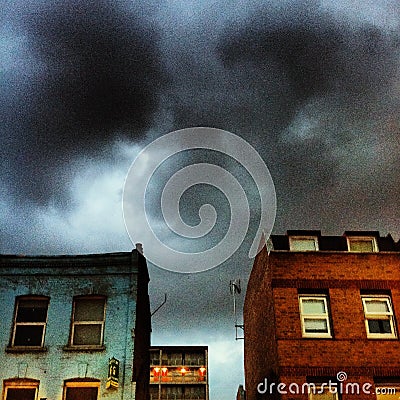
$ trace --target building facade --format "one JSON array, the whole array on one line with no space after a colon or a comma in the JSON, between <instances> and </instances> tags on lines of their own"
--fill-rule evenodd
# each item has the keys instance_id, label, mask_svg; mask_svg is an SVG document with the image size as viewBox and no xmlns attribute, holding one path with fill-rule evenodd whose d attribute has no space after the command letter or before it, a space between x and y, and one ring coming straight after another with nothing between
<instances>
[{"instance_id":1,"label":"building facade","mask_svg":"<svg viewBox=\"0 0 400 400\"><path fill-rule=\"evenodd\" d=\"M208 346L152 346L150 352L150 400L209 400L208 372Z\"/></svg>"},{"instance_id":2,"label":"building facade","mask_svg":"<svg viewBox=\"0 0 400 400\"><path fill-rule=\"evenodd\" d=\"M286 235L272 235L267 245L256 258L247 288L244 310L245 350L245 379L247 400L270 398L314 400L379 399L391 400L400 396L400 344L399 340L400 298L400 254L398 246L390 236L381 237L378 232L347 232L342 236L322 236L320 231L288 231Z\"/></svg>"},{"instance_id":3,"label":"building facade","mask_svg":"<svg viewBox=\"0 0 400 400\"><path fill-rule=\"evenodd\" d=\"M148 273L145 259L136 250L132 252L71 256L18 256L6 255L0 256L0 364L0 376L3 400L94 400L106 398L111 400L148 399L148 389L150 329L150 315L148 293Z\"/></svg>"}]
</instances>

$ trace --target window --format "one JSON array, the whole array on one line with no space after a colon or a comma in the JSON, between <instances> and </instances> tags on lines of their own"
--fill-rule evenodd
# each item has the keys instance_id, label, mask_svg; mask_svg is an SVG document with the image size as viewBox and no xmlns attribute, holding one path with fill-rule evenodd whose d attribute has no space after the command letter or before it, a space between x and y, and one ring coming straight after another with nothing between
<instances>
[{"instance_id":1,"label":"window","mask_svg":"<svg viewBox=\"0 0 400 400\"><path fill-rule=\"evenodd\" d=\"M86 297L78 297L74 299L73 305L71 331L70 344L71 346L98 347L102 346L103 342L105 315L105 297L95 296Z\"/></svg>"},{"instance_id":2,"label":"window","mask_svg":"<svg viewBox=\"0 0 400 400\"><path fill-rule=\"evenodd\" d=\"M150 385L150 400L158 400L160 395L161 400L206 400L206 389L205 385L174 385L162 385L160 390L158 385Z\"/></svg>"},{"instance_id":3,"label":"window","mask_svg":"<svg viewBox=\"0 0 400 400\"><path fill-rule=\"evenodd\" d=\"M289 236L289 242L290 250L293 251L317 251L318 249L318 240L317 236Z\"/></svg>"},{"instance_id":4,"label":"window","mask_svg":"<svg viewBox=\"0 0 400 400\"><path fill-rule=\"evenodd\" d=\"M150 364L153 365L160 365L160 351L158 350L151 350L150 353Z\"/></svg>"},{"instance_id":5,"label":"window","mask_svg":"<svg viewBox=\"0 0 400 400\"><path fill-rule=\"evenodd\" d=\"M159 400L159 386L157 385L149 385L149 388L150 400Z\"/></svg>"},{"instance_id":6,"label":"window","mask_svg":"<svg viewBox=\"0 0 400 400\"><path fill-rule=\"evenodd\" d=\"M348 249L348 251L353 252L377 252L378 250L377 242L375 237L358 237L354 236L356 237L347 237Z\"/></svg>"},{"instance_id":7,"label":"window","mask_svg":"<svg viewBox=\"0 0 400 400\"><path fill-rule=\"evenodd\" d=\"M192 353L187 352L185 355L184 364L187 365L201 366L205 364L205 360L204 353L196 353L190 352Z\"/></svg>"},{"instance_id":8,"label":"window","mask_svg":"<svg viewBox=\"0 0 400 400\"><path fill-rule=\"evenodd\" d=\"M161 388L161 400L182 400L184 399L183 394L183 388L182 386L174 385L162 385Z\"/></svg>"},{"instance_id":9,"label":"window","mask_svg":"<svg viewBox=\"0 0 400 400\"><path fill-rule=\"evenodd\" d=\"M96 381L85 382L83 381L73 381L69 382L66 382L64 388L64 396L63 400L97 400L100 383Z\"/></svg>"},{"instance_id":10,"label":"window","mask_svg":"<svg viewBox=\"0 0 400 400\"><path fill-rule=\"evenodd\" d=\"M203 385L186 385L184 388L184 399L187 400L205 400L206 398L206 387Z\"/></svg>"},{"instance_id":11,"label":"window","mask_svg":"<svg viewBox=\"0 0 400 400\"><path fill-rule=\"evenodd\" d=\"M183 360L182 353L180 352L173 352L169 353L165 352L162 355L162 365L177 366L179 366L183 364Z\"/></svg>"},{"instance_id":12,"label":"window","mask_svg":"<svg viewBox=\"0 0 400 400\"><path fill-rule=\"evenodd\" d=\"M338 389L337 385L332 385L330 388L328 384L320 385L316 385L315 388L313 384L309 384L309 394L308 396L309 400L338 400L338 395L337 391Z\"/></svg>"},{"instance_id":13,"label":"window","mask_svg":"<svg viewBox=\"0 0 400 400\"><path fill-rule=\"evenodd\" d=\"M331 333L328 310L327 296L323 295L300 295L299 298L300 312L303 337L309 337L328 338L332 337Z\"/></svg>"},{"instance_id":14,"label":"window","mask_svg":"<svg viewBox=\"0 0 400 400\"><path fill-rule=\"evenodd\" d=\"M365 324L368 338L396 338L396 333L394 325L394 316L390 296L384 295L376 295L374 296L362 296L362 300L365 318Z\"/></svg>"},{"instance_id":15,"label":"window","mask_svg":"<svg viewBox=\"0 0 400 400\"><path fill-rule=\"evenodd\" d=\"M11 342L11 347L43 348L44 344L45 333L47 318L48 305L49 301L48 298L42 297L19 297L16 301L15 314Z\"/></svg>"},{"instance_id":16,"label":"window","mask_svg":"<svg viewBox=\"0 0 400 400\"><path fill-rule=\"evenodd\" d=\"M35 380L25 379L17 379L15 380L6 380L4 384L4 400L36 400L39 386L39 381Z\"/></svg>"},{"instance_id":17,"label":"window","mask_svg":"<svg viewBox=\"0 0 400 400\"><path fill-rule=\"evenodd\" d=\"M24 387L15 388L11 388L11 387L6 389L6 400L35 400L36 398L36 394L37 390L38 389L29 387L23 388Z\"/></svg>"},{"instance_id":18,"label":"window","mask_svg":"<svg viewBox=\"0 0 400 400\"><path fill-rule=\"evenodd\" d=\"M398 382L396 383L380 384L375 386L375 391L377 400L397 400L399 399L400 387Z\"/></svg>"}]
</instances>

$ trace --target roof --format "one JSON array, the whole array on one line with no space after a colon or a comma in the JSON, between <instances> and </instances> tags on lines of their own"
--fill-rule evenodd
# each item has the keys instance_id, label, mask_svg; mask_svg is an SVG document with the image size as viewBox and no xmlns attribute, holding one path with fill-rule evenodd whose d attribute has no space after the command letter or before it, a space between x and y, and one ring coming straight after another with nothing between
<instances>
[{"instance_id":1,"label":"roof","mask_svg":"<svg viewBox=\"0 0 400 400\"><path fill-rule=\"evenodd\" d=\"M72 264L75 265L90 263L92 265L104 265L119 263L126 263L128 264L132 262L132 257L137 257L137 250L130 252L102 253L91 254L69 255L22 255L0 254L0 266L5 265L9 266L15 264L22 267L26 265L30 267L34 265L51 266L63 266Z\"/></svg>"},{"instance_id":2,"label":"roof","mask_svg":"<svg viewBox=\"0 0 400 400\"><path fill-rule=\"evenodd\" d=\"M208 346L204 345L205 346L199 345L200 346L192 345L174 345L168 346L170 345L165 345L155 346L155 345L150 347L150 350L160 350L167 351L165 350L180 351L203 351L208 350Z\"/></svg>"},{"instance_id":3,"label":"roof","mask_svg":"<svg viewBox=\"0 0 400 400\"><path fill-rule=\"evenodd\" d=\"M36 256L30 255L0 255L0 275L75 275L84 273L88 275L108 274L113 273L121 274L138 273L144 275L145 279L149 280L146 262L144 257L135 249L131 252L124 252L76 255L40 255Z\"/></svg>"},{"instance_id":4,"label":"roof","mask_svg":"<svg viewBox=\"0 0 400 400\"><path fill-rule=\"evenodd\" d=\"M270 244L270 250L278 250L288 251L290 250L289 243L289 237L298 236L309 237L307 236L317 237L318 241L318 251L348 251L347 238L350 237L373 237L376 239L379 251L400 251L400 240L397 244L389 233L386 237L380 236L379 231L345 231L343 235L339 236L322 235L320 230L289 230L283 235L271 235L269 240Z\"/></svg>"}]
</instances>

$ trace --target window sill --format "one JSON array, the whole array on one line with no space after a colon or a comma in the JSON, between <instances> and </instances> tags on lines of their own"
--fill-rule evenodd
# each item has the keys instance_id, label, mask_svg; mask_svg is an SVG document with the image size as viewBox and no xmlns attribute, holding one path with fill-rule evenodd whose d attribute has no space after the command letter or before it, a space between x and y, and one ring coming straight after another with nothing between
<instances>
[{"instance_id":1,"label":"window sill","mask_svg":"<svg viewBox=\"0 0 400 400\"><path fill-rule=\"evenodd\" d=\"M47 347L35 346L8 346L5 351L8 353L29 353L46 352L48 351Z\"/></svg>"},{"instance_id":2,"label":"window sill","mask_svg":"<svg viewBox=\"0 0 400 400\"><path fill-rule=\"evenodd\" d=\"M324 340L322 339L331 340L335 338L332 336L318 336L308 335L304 335L303 334L302 339L315 339Z\"/></svg>"},{"instance_id":3,"label":"window sill","mask_svg":"<svg viewBox=\"0 0 400 400\"><path fill-rule=\"evenodd\" d=\"M367 335L367 339L370 340L398 340L398 338L394 336L373 336Z\"/></svg>"},{"instance_id":4,"label":"window sill","mask_svg":"<svg viewBox=\"0 0 400 400\"><path fill-rule=\"evenodd\" d=\"M63 350L69 352L100 352L105 350L106 348L103 344L102 346L96 345L78 345L74 346L68 345L63 347Z\"/></svg>"}]
</instances>

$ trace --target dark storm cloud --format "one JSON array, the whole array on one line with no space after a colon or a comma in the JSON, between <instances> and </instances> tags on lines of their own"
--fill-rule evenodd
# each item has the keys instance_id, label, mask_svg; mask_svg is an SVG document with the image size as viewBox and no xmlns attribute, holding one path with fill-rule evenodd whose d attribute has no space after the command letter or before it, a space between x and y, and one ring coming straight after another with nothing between
<instances>
[{"instance_id":1,"label":"dark storm cloud","mask_svg":"<svg viewBox=\"0 0 400 400\"><path fill-rule=\"evenodd\" d=\"M1 33L6 31L0 52L3 69L1 77L0 202L0 247L3 252L40 254L128 251L133 247L125 234L120 208L120 192L127 169L135 154L118 151L110 144L122 136L137 144L140 133L152 136L190 126L213 126L239 134L257 149L270 169L277 191L278 205L275 232L282 233L288 229L322 229L323 234L338 234L351 229L378 229L399 236L400 198L399 42L398 25L399 10L397 3L291 1L176 2L162 2L157 10L144 5L138 10L123 2L74 1L36 2L7 2L8 12ZM168 303L153 316L153 343L201 343L210 345L210 362L227 350L214 337L221 335L234 346L234 322L229 285L230 279L241 278L244 289L252 266L245 246L221 267L195 275L179 275L150 266L150 292L153 310L162 302L164 292L168 293ZM212 370L211 398L231 399L243 377L219 372L241 370L230 358ZM214 387L218 378L232 386L220 395ZM243 308L244 290L238 298L238 309ZM77 203L68 209L70 192ZM222 166L231 167L230 163L219 160ZM36 205L51 207L28 207L27 202Z\"/></svg>"},{"instance_id":2,"label":"dark storm cloud","mask_svg":"<svg viewBox=\"0 0 400 400\"><path fill-rule=\"evenodd\" d=\"M386 205L396 203L400 193L394 182L400 180L399 173L394 171L393 165L400 167L399 159L392 156L398 139L399 123L397 113L399 98L397 87L399 64L399 35L397 30L383 24L384 16L399 13L392 5L371 10L373 20L351 8L342 7L341 11L319 7L316 2L286 3L282 5L259 5L256 12L225 9L225 18L222 22L211 16L211 23L202 17L191 23L192 36L168 25L168 33L173 32L176 41L163 38L164 57L174 81L164 93L164 104L170 107L174 122L169 130L191 126L214 126L239 134L255 146L269 167L277 189L278 201L277 231L284 231L290 226L307 228L311 225L316 228L332 227L344 214L349 217L348 223L357 230L362 214L372 215L377 207L382 210ZM374 193L384 193L389 196L382 196L378 207ZM364 172L371 169L371 163L378 180ZM341 193L343 204L335 197L334 192ZM377 221L370 221L370 228L378 227ZM375 145L377 141L381 142L380 151ZM383 229L394 229L382 223Z\"/></svg>"},{"instance_id":3,"label":"dark storm cloud","mask_svg":"<svg viewBox=\"0 0 400 400\"><path fill-rule=\"evenodd\" d=\"M287 223L304 228L310 225L320 228L326 224L330 227L345 214L349 219L348 223L358 228L358 221L364 221L360 214L370 215L377 206L376 193L385 188L380 207L398 202L399 189L392 183L400 179L398 171L393 174L393 163L400 167L399 159L393 155L398 141L399 123L396 111L400 103L397 88L399 65L399 35L397 30L383 27L378 23L372 23L352 15L340 14L312 6L313 2L285 9L265 11L243 21L228 24L218 46L221 59L230 73L247 68L247 82L256 79L259 92L266 91L264 96L256 95L248 101L255 108L261 102L269 116L259 119L259 127L256 142L260 143L259 149L269 164L278 191L278 229L287 229ZM346 193L345 205L333 199L335 191L342 196ZM391 15L399 10L382 7L381 11ZM329 212L324 209L328 203L332 206ZM371 226L377 226L377 222L370 221Z\"/></svg>"},{"instance_id":4,"label":"dark storm cloud","mask_svg":"<svg viewBox=\"0 0 400 400\"><path fill-rule=\"evenodd\" d=\"M225 8L226 17L222 21L211 15L211 24L203 17L192 23L193 35L182 32L183 40L164 44L165 61L172 60L170 68L174 83L167 90L166 101L173 111L175 128L190 126L213 126L233 131L252 141L265 134L274 147L281 135L296 115L297 111L311 99L318 97L337 104L344 114L354 113L354 119L367 118L378 95L391 85L398 71L398 60L399 38L396 30L383 30L379 24L353 19L349 15L318 7L316 2L285 3L279 7L270 3L258 7L255 13Z\"/></svg>"},{"instance_id":5,"label":"dark storm cloud","mask_svg":"<svg viewBox=\"0 0 400 400\"><path fill-rule=\"evenodd\" d=\"M276 68L281 70L283 79L288 79L291 97L295 106L312 96L325 95L331 92L341 92L346 100L347 96L364 95L378 90L390 82L396 72L398 43L398 37L382 31L371 25L355 26L345 20L339 21L325 14L309 15L300 8L299 12L278 24L268 25L269 19L264 20L265 24L247 26L224 39L220 47L221 56L228 66L240 61L250 60L260 68L274 62ZM265 69L266 78L270 71Z\"/></svg>"},{"instance_id":6,"label":"dark storm cloud","mask_svg":"<svg viewBox=\"0 0 400 400\"><path fill-rule=\"evenodd\" d=\"M10 20L17 41L23 38L26 53L10 55L12 62L11 68L4 74L5 88L1 100L5 125L3 137L4 165L3 178L21 201L32 201L39 204L47 204L55 195L59 200L64 196L71 169L70 162L80 157L88 157L107 152L107 146L119 136L130 136L139 137L150 124L158 103L158 94L165 77L157 55L157 33L148 18L151 10L138 8L133 10L116 3L102 1L98 2L71 1L55 3L38 3L33 6L17 6L11 11Z\"/></svg>"}]
</instances>

